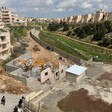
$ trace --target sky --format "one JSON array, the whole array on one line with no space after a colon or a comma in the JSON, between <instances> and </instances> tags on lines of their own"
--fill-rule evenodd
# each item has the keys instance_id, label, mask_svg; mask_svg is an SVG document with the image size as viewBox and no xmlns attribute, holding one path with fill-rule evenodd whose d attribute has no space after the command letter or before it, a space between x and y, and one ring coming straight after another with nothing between
<instances>
[{"instance_id":1,"label":"sky","mask_svg":"<svg viewBox=\"0 0 112 112\"><path fill-rule=\"evenodd\" d=\"M13 10L14 14L17 14L22 17L27 17L44 18L60 18L72 16L85 14L89 14L94 13L98 10L102 9L108 12L112 12L112 0L0 0L0 7L7 7L9 9Z\"/></svg>"}]
</instances>

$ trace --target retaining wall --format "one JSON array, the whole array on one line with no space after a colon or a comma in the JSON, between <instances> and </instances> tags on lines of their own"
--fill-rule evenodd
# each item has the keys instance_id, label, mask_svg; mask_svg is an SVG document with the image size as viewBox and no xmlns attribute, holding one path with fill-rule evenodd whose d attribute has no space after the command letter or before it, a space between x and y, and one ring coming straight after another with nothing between
<instances>
[{"instance_id":1,"label":"retaining wall","mask_svg":"<svg viewBox=\"0 0 112 112\"><path fill-rule=\"evenodd\" d=\"M15 78L17 80L22 81L26 86L27 84L27 79L24 77L22 77L22 72L23 72L21 68L19 69L18 69L14 71L9 73L9 76Z\"/></svg>"},{"instance_id":2,"label":"retaining wall","mask_svg":"<svg viewBox=\"0 0 112 112\"><path fill-rule=\"evenodd\" d=\"M85 63L85 61L76 57L61 50L56 48L56 47L50 45L44 42L37 37L37 35L35 35L35 31L36 32L33 28L33 30L31 30L30 34L33 39L39 44L45 48L55 52L66 58L70 59L75 63L79 65L80 65L84 63Z\"/></svg>"},{"instance_id":3,"label":"retaining wall","mask_svg":"<svg viewBox=\"0 0 112 112\"><path fill-rule=\"evenodd\" d=\"M112 64L112 61L109 61L97 58L93 58L93 61L106 63L108 64Z\"/></svg>"}]
</instances>

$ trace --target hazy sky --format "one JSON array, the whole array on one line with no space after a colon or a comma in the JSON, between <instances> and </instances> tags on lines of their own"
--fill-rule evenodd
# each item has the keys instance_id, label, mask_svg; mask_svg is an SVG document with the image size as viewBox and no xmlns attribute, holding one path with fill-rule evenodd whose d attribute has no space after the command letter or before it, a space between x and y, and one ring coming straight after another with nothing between
<instances>
[{"instance_id":1,"label":"hazy sky","mask_svg":"<svg viewBox=\"0 0 112 112\"><path fill-rule=\"evenodd\" d=\"M6 7L13 10L15 14L19 14L21 16L28 17L45 18L58 18L71 16L76 15L87 14L92 13L100 9L111 12L112 10L112 0L0 0L0 7Z\"/></svg>"}]
</instances>

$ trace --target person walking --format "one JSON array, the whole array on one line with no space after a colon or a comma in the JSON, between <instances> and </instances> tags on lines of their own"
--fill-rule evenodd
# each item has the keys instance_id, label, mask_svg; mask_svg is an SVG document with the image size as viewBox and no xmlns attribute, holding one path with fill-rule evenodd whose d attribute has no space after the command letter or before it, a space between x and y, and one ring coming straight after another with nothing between
<instances>
[{"instance_id":1,"label":"person walking","mask_svg":"<svg viewBox=\"0 0 112 112\"><path fill-rule=\"evenodd\" d=\"M21 107L22 102L23 104L23 99L20 99L18 103L19 103L18 106L20 109Z\"/></svg>"},{"instance_id":2,"label":"person walking","mask_svg":"<svg viewBox=\"0 0 112 112\"><path fill-rule=\"evenodd\" d=\"M5 96L3 96L1 100L1 104L5 105L6 101Z\"/></svg>"}]
</instances>

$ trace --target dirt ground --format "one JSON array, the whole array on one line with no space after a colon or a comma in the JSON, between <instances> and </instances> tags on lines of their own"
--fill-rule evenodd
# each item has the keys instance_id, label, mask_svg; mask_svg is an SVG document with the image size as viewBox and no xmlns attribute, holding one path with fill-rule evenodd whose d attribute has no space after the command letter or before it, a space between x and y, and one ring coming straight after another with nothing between
<instances>
[{"instance_id":1,"label":"dirt ground","mask_svg":"<svg viewBox=\"0 0 112 112\"><path fill-rule=\"evenodd\" d=\"M88 91L83 89L81 89L78 91L69 92L71 93L66 97L58 102L58 107L65 112L111 112L112 110L112 105L110 105L102 100L101 99L93 100L93 96L88 96Z\"/></svg>"},{"instance_id":2,"label":"dirt ground","mask_svg":"<svg viewBox=\"0 0 112 112\"><path fill-rule=\"evenodd\" d=\"M52 66L57 68L59 64L60 61L61 63L66 65L71 64L73 64L73 62L68 59L67 58L67 62L65 62L61 60L59 60L59 55L46 49L41 46L31 38L30 33L29 31L27 34L27 39L29 46L28 48L27 46L27 50L31 52L33 57L35 58L39 58L39 60L40 60L45 63L45 64L50 62L51 63L54 65ZM40 50L41 51L36 51L36 53L33 49L34 45L38 45L38 47Z\"/></svg>"},{"instance_id":3,"label":"dirt ground","mask_svg":"<svg viewBox=\"0 0 112 112\"><path fill-rule=\"evenodd\" d=\"M1 68L0 77L0 93L5 93L6 92L12 94L18 94L16 95L21 94L29 93L30 91L30 89L29 88L25 86L25 84L19 81L14 79L14 78L8 76L8 74L5 70Z\"/></svg>"}]
</instances>

